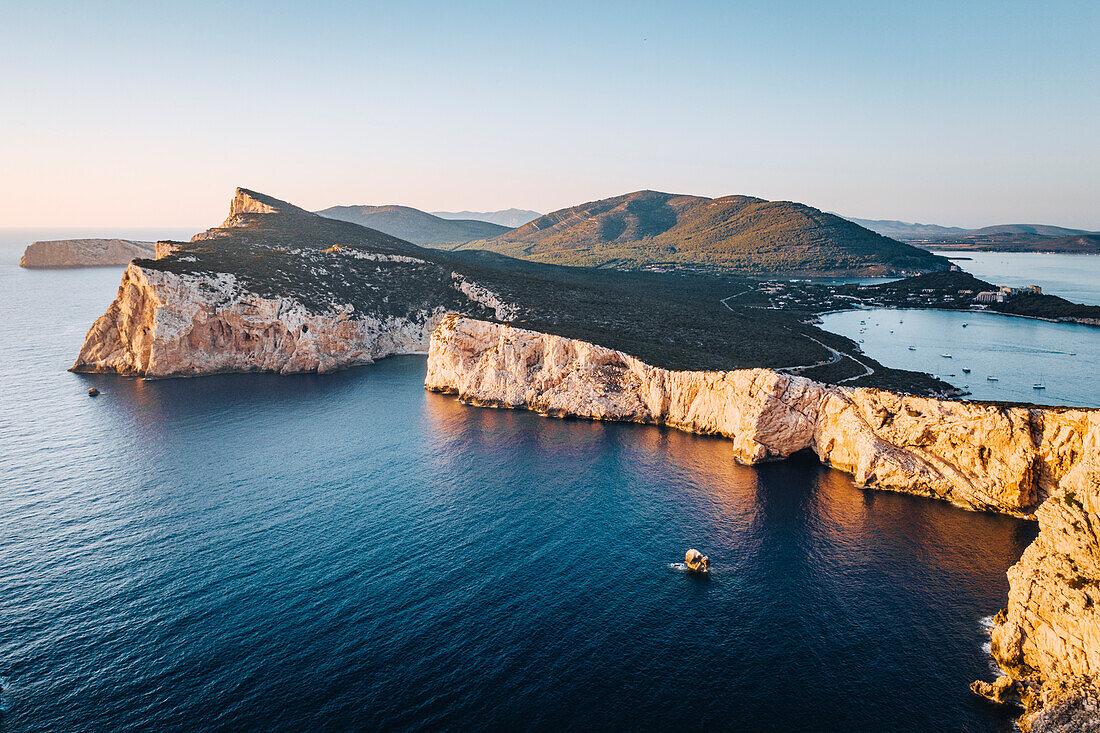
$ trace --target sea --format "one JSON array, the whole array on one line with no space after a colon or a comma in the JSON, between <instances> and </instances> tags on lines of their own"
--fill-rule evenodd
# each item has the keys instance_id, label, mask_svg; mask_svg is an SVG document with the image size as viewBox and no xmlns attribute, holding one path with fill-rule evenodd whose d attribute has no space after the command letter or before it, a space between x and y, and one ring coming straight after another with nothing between
<instances>
[{"instance_id":1,"label":"sea","mask_svg":"<svg viewBox=\"0 0 1100 733\"><path fill-rule=\"evenodd\" d=\"M1006 604L1006 571L1036 534L1034 524L902 494L865 490L806 456L753 468L736 464L724 440L654 427L542 418L526 412L475 408L424 390L425 357L408 355L328 375L233 375L155 381L68 372L88 327L114 297L122 268L28 271L15 264L25 241L67 234L0 231L0 477L0 731L305 730L482 730L1011 731L1013 713L971 695L970 681L995 677L986 649L988 618ZM709 555L713 572L695 577L676 568L689 547ZM171 232L127 233L131 238L181 236Z\"/></svg>"},{"instance_id":2,"label":"sea","mask_svg":"<svg viewBox=\"0 0 1100 733\"><path fill-rule=\"evenodd\" d=\"M856 340L865 353L886 366L930 373L959 388L974 399L1100 408L1100 327L1055 322L984 312L901 309L865 309L824 314L822 328ZM998 285L1040 285L1045 292L1083 303L1100 304L1100 256L1026 253L951 252L959 267Z\"/></svg>"}]
</instances>

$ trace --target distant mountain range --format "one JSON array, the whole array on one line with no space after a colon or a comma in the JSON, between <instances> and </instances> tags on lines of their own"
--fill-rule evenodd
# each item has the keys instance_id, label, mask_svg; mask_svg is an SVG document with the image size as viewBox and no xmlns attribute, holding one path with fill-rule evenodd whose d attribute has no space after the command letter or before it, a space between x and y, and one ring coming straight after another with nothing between
<instances>
[{"instance_id":1,"label":"distant mountain range","mask_svg":"<svg viewBox=\"0 0 1100 733\"><path fill-rule=\"evenodd\" d=\"M493 223L510 228L515 228L523 225L541 216L540 212L513 208L503 210L487 212L466 211L454 212L437 211L431 213L438 217L451 220L460 219L482 221Z\"/></svg>"},{"instance_id":2,"label":"distant mountain range","mask_svg":"<svg viewBox=\"0 0 1100 733\"><path fill-rule=\"evenodd\" d=\"M991 251L1041 251L1087 253L1100 253L1100 233L1049 225L1023 224L1009 224L988 226L975 229L905 222L896 220L873 220L848 217L849 220L878 233L898 240L910 242L923 247L939 249L971 249Z\"/></svg>"},{"instance_id":3,"label":"distant mountain range","mask_svg":"<svg viewBox=\"0 0 1100 733\"><path fill-rule=\"evenodd\" d=\"M449 249L469 241L494 237L509 230L508 227L480 220L460 219L450 219L434 215L411 207L392 205L377 206L355 205L351 206L336 206L316 212L325 217L361 225L422 246Z\"/></svg>"},{"instance_id":4,"label":"distant mountain range","mask_svg":"<svg viewBox=\"0 0 1100 733\"><path fill-rule=\"evenodd\" d=\"M498 236L461 245L461 249L483 249L539 262L577 266L731 272L776 272L810 274L889 274L949 269L951 263L928 252L881 235L845 219L799 203L767 201L749 196L730 196L714 199L646 190L592 202L550 213Z\"/></svg>"}]
</instances>

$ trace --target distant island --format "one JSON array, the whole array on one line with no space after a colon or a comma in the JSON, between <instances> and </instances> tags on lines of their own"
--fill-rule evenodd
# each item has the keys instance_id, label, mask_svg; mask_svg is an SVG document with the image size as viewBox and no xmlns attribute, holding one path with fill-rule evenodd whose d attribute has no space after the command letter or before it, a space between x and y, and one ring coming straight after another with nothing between
<instances>
[{"instance_id":1,"label":"distant island","mask_svg":"<svg viewBox=\"0 0 1100 733\"><path fill-rule=\"evenodd\" d=\"M460 219L482 221L497 224L509 228L517 228L543 215L533 210L510 208L502 210L485 212L473 211L460 211L456 212L442 211L429 212L435 216L445 219Z\"/></svg>"},{"instance_id":2,"label":"distant island","mask_svg":"<svg viewBox=\"0 0 1100 733\"><path fill-rule=\"evenodd\" d=\"M461 249L485 249L510 256L544 263L629 270L672 271L707 273L779 273L805 275L870 275L907 274L950 269L950 262L919 248L890 239L847 220L800 203L784 201L769 201L749 196L729 196L715 199L645 190L587 203L553 212L496 237L461 245Z\"/></svg>"},{"instance_id":3,"label":"distant island","mask_svg":"<svg viewBox=\"0 0 1100 733\"><path fill-rule=\"evenodd\" d=\"M26 268L63 268L125 265L134 259L153 256L155 249L153 242L105 238L35 241L29 245L20 259L20 266Z\"/></svg>"},{"instance_id":4,"label":"distant island","mask_svg":"<svg viewBox=\"0 0 1100 733\"><path fill-rule=\"evenodd\" d=\"M509 227L485 221L472 219L445 218L410 207L395 205L374 206L368 205L353 205L349 206L335 206L316 212L323 216L362 225L422 246L450 249L470 241L494 237L508 231Z\"/></svg>"},{"instance_id":5,"label":"distant island","mask_svg":"<svg viewBox=\"0 0 1100 733\"><path fill-rule=\"evenodd\" d=\"M880 234L924 248L936 250L962 250L1016 252L1041 252L1091 254L1100 254L1100 233L1049 225L1023 224L996 225L973 229L926 224L910 223L894 220L877 220L849 218L849 220Z\"/></svg>"}]
</instances>

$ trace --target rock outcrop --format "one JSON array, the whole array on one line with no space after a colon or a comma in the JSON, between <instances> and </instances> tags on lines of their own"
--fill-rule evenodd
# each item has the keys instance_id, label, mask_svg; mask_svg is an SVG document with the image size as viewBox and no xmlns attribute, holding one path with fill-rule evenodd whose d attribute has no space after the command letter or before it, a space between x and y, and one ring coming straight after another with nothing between
<instances>
[{"instance_id":1,"label":"rock outcrop","mask_svg":"<svg viewBox=\"0 0 1100 733\"><path fill-rule=\"evenodd\" d=\"M135 258L145 258L154 256L154 244L150 242L103 238L63 240L37 241L29 245L20 259L20 266L26 268L64 268L125 265Z\"/></svg>"},{"instance_id":2,"label":"rock outcrop","mask_svg":"<svg viewBox=\"0 0 1100 733\"><path fill-rule=\"evenodd\" d=\"M685 552L685 564L688 570L695 572L706 572L709 567L709 558L697 550L693 548Z\"/></svg>"},{"instance_id":3,"label":"rock outcrop","mask_svg":"<svg viewBox=\"0 0 1100 733\"><path fill-rule=\"evenodd\" d=\"M731 458L748 464L783 458L801 450L813 450L823 462L852 474L859 484L943 499L967 508L1030 516L1042 500L1059 490L1062 480L1082 462L1089 430L1096 430L1097 411L1002 406L910 396L875 389L829 386L801 377L765 369L708 372L670 371L650 366L629 355L580 341L452 315L441 322L430 343L426 387L436 391L452 393L473 404L530 409L548 415L669 425L691 432L729 437Z\"/></svg>"},{"instance_id":4,"label":"rock outcrop","mask_svg":"<svg viewBox=\"0 0 1100 733\"><path fill-rule=\"evenodd\" d=\"M730 438L730 458L747 464L779 459L808 448L825 463L850 473L861 486L907 492L946 500L964 507L1039 518L1040 535L1010 572L1009 606L993 631L992 653L1006 674L995 683L976 683L974 690L999 702L1023 702L1029 711L1024 726L1058 706L1062 717L1089 713L1086 702L1100 675L1100 446L1100 410L1041 408L930 399L872 389L832 386L765 369L712 372L673 372L650 366L626 354L584 342L448 314L434 332L429 349L426 387L477 405L529 409L548 415L658 424Z\"/></svg>"},{"instance_id":5,"label":"rock outcrop","mask_svg":"<svg viewBox=\"0 0 1100 733\"><path fill-rule=\"evenodd\" d=\"M320 372L364 364L392 354L424 352L431 332L444 313L442 308L393 318L358 313L349 305L335 305L327 310L309 310L292 298L263 297L241 286L232 274L179 274L130 265L126 270L115 301L90 330L72 370L152 377L190 376L226 372L270 371L279 373Z\"/></svg>"},{"instance_id":6,"label":"rock outcrop","mask_svg":"<svg viewBox=\"0 0 1100 733\"><path fill-rule=\"evenodd\" d=\"M1022 704L1026 713L1020 724L1026 729L1034 720L1036 729L1056 730L1051 721L1066 718L1074 721L1089 712L1096 719L1100 698L1100 510L1100 413L1091 413L1079 459L1060 481L1060 491L1050 496L1036 511L1041 532L1009 572L1010 587L1007 611L999 616L991 635L991 653L1005 674L993 684L1000 697ZM975 683L975 691L993 698L986 683Z\"/></svg>"}]
</instances>

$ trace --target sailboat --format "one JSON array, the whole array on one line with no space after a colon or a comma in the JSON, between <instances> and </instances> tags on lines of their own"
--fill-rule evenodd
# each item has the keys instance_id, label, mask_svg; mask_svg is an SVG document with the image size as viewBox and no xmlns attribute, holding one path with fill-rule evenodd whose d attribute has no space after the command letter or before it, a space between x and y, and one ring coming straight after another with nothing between
<instances>
[{"instance_id":1,"label":"sailboat","mask_svg":"<svg viewBox=\"0 0 1100 733\"><path fill-rule=\"evenodd\" d=\"M1042 374L1041 373L1038 381L1032 385L1033 389L1040 390L1045 389L1045 386Z\"/></svg>"}]
</instances>

